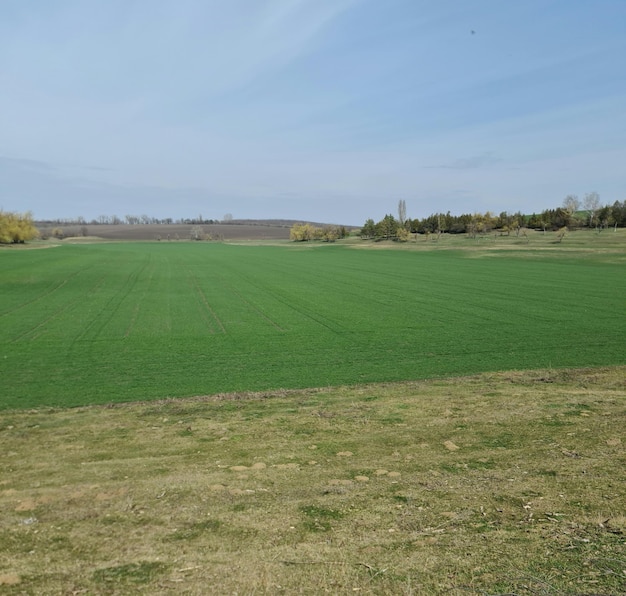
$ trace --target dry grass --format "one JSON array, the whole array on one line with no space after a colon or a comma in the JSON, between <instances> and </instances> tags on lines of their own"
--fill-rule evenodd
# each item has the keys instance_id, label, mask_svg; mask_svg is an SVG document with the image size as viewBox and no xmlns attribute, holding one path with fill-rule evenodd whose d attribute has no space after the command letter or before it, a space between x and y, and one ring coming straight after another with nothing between
<instances>
[{"instance_id":1,"label":"dry grass","mask_svg":"<svg viewBox=\"0 0 626 596\"><path fill-rule=\"evenodd\" d=\"M536 230L528 230L525 237L514 235L501 235L496 231L490 234L472 238L467 234L417 235L413 235L408 242L362 240L354 236L341 243L362 249L427 251L438 250L462 250L474 257L511 256L506 254L515 252L518 257L538 257L551 258L555 254L578 259L595 258L609 262L626 261L626 228L598 231L585 229L570 231L562 242L558 242L558 233L552 231L544 232Z\"/></svg>"},{"instance_id":2,"label":"dry grass","mask_svg":"<svg viewBox=\"0 0 626 596\"><path fill-rule=\"evenodd\" d=\"M626 366L608 369L498 373L453 380L191 399L120 406L3 413L0 418L0 592L8 594L235 594L321 594L614 594L626 592L626 467L624 426Z\"/></svg>"}]
</instances>

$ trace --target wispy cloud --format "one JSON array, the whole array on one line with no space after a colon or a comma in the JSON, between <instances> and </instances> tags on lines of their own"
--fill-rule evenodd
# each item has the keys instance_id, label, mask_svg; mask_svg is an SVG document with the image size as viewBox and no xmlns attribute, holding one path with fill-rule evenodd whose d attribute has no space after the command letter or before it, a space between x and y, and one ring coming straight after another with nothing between
<instances>
[{"instance_id":1,"label":"wispy cloud","mask_svg":"<svg viewBox=\"0 0 626 596\"><path fill-rule=\"evenodd\" d=\"M12 170L43 172L49 173L53 171L54 167L50 163L38 160L23 158L19 158L4 156L0 156L0 171L4 172Z\"/></svg>"},{"instance_id":2,"label":"wispy cloud","mask_svg":"<svg viewBox=\"0 0 626 596\"><path fill-rule=\"evenodd\" d=\"M455 159L455 160L448 164L444 164L436 166L426 166L427 168L450 169L475 169L490 166L502 161L502 159L497 157L491 152L488 152L468 157Z\"/></svg>"}]
</instances>

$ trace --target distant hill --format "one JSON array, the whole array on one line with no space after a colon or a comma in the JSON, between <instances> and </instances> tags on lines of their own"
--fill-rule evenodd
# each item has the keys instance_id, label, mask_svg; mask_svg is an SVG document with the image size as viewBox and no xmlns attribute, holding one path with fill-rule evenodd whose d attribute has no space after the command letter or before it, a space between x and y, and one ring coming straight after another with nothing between
<instances>
[{"instance_id":1,"label":"distant hill","mask_svg":"<svg viewBox=\"0 0 626 596\"><path fill-rule=\"evenodd\" d=\"M286 227L290 228L295 224L307 223L319 227L330 225L343 225L341 224L315 222L301 219L297 220L289 219L265 219L261 220L247 219L232 219L234 220L219 222L223 225L253 225ZM344 227L351 229L355 226L346 226Z\"/></svg>"},{"instance_id":2,"label":"distant hill","mask_svg":"<svg viewBox=\"0 0 626 596\"><path fill-rule=\"evenodd\" d=\"M96 237L113 240L186 240L200 236L207 238L227 240L288 240L291 227L296 223L309 223L322 227L329 224L322 224L297 220L250 220L238 219L227 222L199 224L186 223L166 224L71 224L67 225L49 222L36 222L36 226L44 236L58 235L62 237Z\"/></svg>"}]
</instances>

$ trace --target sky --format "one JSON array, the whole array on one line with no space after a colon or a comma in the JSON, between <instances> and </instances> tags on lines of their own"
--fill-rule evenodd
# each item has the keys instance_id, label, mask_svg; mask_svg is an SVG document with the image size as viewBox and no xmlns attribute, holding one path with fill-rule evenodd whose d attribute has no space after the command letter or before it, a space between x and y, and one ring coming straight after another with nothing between
<instances>
[{"instance_id":1,"label":"sky","mask_svg":"<svg viewBox=\"0 0 626 596\"><path fill-rule=\"evenodd\" d=\"M626 200L626 0L618 0L160 0L0 0L0 210L33 212L35 219L95 218L102 215L221 219L228 213L237 219L280 218L355 225L396 213L399 200L404 200L409 218L424 218L433 213L536 212L560 206L566 195L598 192L603 204Z\"/></svg>"}]
</instances>

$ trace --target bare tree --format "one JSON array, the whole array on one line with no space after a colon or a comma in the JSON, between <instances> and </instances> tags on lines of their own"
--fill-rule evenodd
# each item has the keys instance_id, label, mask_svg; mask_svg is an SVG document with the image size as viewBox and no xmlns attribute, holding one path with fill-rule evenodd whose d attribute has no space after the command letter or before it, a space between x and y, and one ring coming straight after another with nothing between
<instances>
[{"instance_id":1,"label":"bare tree","mask_svg":"<svg viewBox=\"0 0 626 596\"><path fill-rule=\"evenodd\" d=\"M405 200L401 199L398 204L398 220L401 227L405 227L404 226L406 222L406 204Z\"/></svg>"},{"instance_id":2,"label":"bare tree","mask_svg":"<svg viewBox=\"0 0 626 596\"><path fill-rule=\"evenodd\" d=\"M202 226L197 225L193 227L192 226L190 233L190 239L198 241L203 239L204 235L204 232Z\"/></svg>"},{"instance_id":3,"label":"bare tree","mask_svg":"<svg viewBox=\"0 0 626 596\"><path fill-rule=\"evenodd\" d=\"M577 195L573 195L569 194L571 195L567 195L563 201L563 208L567 211L570 216L573 216L580 208L580 201Z\"/></svg>"},{"instance_id":4,"label":"bare tree","mask_svg":"<svg viewBox=\"0 0 626 596\"><path fill-rule=\"evenodd\" d=\"M596 218L596 215L601 205L600 201L600 197L598 193L594 191L586 194L584 200L583 205L589 216L589 227L592 227Z\"/></svg>"}]
</instances>

